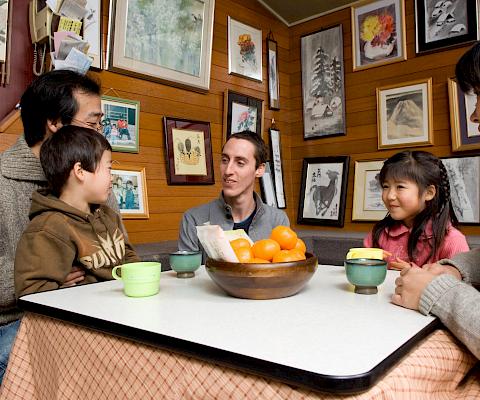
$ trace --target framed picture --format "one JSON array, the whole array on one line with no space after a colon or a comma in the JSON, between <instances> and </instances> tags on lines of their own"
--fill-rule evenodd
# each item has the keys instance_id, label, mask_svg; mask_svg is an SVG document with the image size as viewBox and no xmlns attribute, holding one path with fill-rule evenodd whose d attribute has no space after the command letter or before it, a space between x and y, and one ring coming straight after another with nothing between
<instances>
[{"instance_id":1,"label":"framed picture","mask_svg":"<svg viewBox=\"0 0 480 400\"><path fill-rule=\"evenodd\" d=\"M122 218L127 219L145 219L149 218L147 188L145 172L145 168L141 167L123 166L114 166L112 169L112 190L117 200Z\"/></svg>"},{"instance_id":2,"label":"framed picture","mask_svg":"<svg viewBox=\"0 0 480 400\"><path fill-rule=\"evenodd\" d=\"M256 133L262 137L263 133L263 122L264 104L263 100L237 93L227 89L224 96L224 115L225 141L232 134L248 130Z\"/></svg>"},{"instance_id":3,"label":"framed picture","mask_svg":"<svg viewBox=\"0 0 480 400\"><path fill-rule=\"evenodd\" d=\"M110 70L155 81L159 81L176 86L188 87L204 91L209 90L215 0L188 0L169 3L167 8L165 1L159 0L144 1L124 0L112 0L111 5L110 25L109 66Z\"/></svg>"},{"instance_id":4,"label":"framed picture","mask_svg":"<svg viewBox=\"0 0 480 400\"><path fill-rule=\"evenodd\" d=\"M271 39L267 39L267 50L268 58L267 69L268 73L269 95L269 109L280 110L280 92L278 63L277 46L277 42Z\"/></svg>"},{"instance_id":5,"label":"framed picture","mask_svg":"<svg viewBox=\"0 0 480 400\"><path fill-rule=\"evenodd\" d=\"M467 224L476 224L480 223L480 196L479 192L480 186L480 156L472 157L461 157L443 158L442 161L446 167L449 179L451 198L455 214L459 222Z\"/></svg>"},{"instance_id":6,"label":"framed picture","mask_svg":"<svg viewBox=\"0 0 480 400\"><path fill-rule=\"evenodd\" d=\"M269 131L270 136L270 140L271 158L273 166L273 179L275 191L277 202L277 207L282 209L286 208L286 201L284 188L283 171L282 157L281 152L281 148L280 131L276 129L272 128Z\"/></svg>"},{"instance_id":7,"label":"framed picture","mask_svg":"<svg viewBox=\"0 0 480 400\"><path fill-rule=\"evenodd\" d=\"M262 82L262 31L250 26L235 20L228 15L228 73L237 75Z\"/></svg>"},{"instance_id":8,"label":"framed picture","mask_svg":"<svg viewBox=\"0 0 480 400\"><path fill-rule=\"evenodd\" d=\"M169 185L189 185L214 184L214 175L210 126L210 122L193 121L168 117L164 117L164 126L166 150L167 172L167 180Z\"/></svg>"},{"instance_id":9,"label":"framed picture","mask_svg":"<svg viewBox=\"0 0 480 400\"><path fill-rule=\"evenodd\" d=\"M304 139L313 139L326 136L345 135L346 131L345 113L343 41L342 24L301 37L302 96L303 104Z\"/></svg>"},{"instance_id":10,"label":"framed picture","mask_svg":"<svg viewBox=\"0 0 480 400\"><path fill-rule=\"evenodd\" d=\"M448 47L460 45L478 40L479 39L478 28L478 5L476 0L415 0L416 54L426 52Z\"/></svg>"},{"instance_id":11,"label":"framed picture","mask_svg":"<svg viewBox=\"0 0 480 400\"><path fill-rule=\"evenodd\" d=\"M86 8L87 12L83 20L83 37L89 44L88 55L93 58L92 67L100 69L103 68L103 57L102 34L102 0L87 0Z\"/></svg>"},{"instance_id":12,"label":"framed picture","mask_svg":"<svg viewBox=\"0 0 480 400\"><path fill-rule=\"evenodd\" d=\"M378 180L378 176L383 165L383 160L378 161L355 161L354 189L353 198L352 221L377 221L382 219L387 215L387 210L382 200L382 189Z\"/></svg>"},{"instance_id":13,"label":"framed picture","mask_svg":"<svg viewBox=\"0 0 480 400\"><path fill-rule=\"evenodd\" d=\"M261 191L262 199L264 203L273 207L277 207L277 204L272 175L271 170L270 163L268 160L265 164L265 171L263 175L260 179L260 187Z\"/></svg>"},{"instance_id":14,"label":"framed picture","mask_svg":"<svg viewBox=\"0 0 480 400\"><path fill-rule=\"evenodd\" d=\"M297 223L302 224L318 225L343 226L344 221L349 160L349 156L338 156L334 157L327 157L305 158L303 162L301 185Z\"/></svg>"},{"instance_id":15,"label":"framed picture","mask_svg":"<svg viewBox=\"0 0 480 400\"><path fill-rule=\"evenodd\" d=\"M352 32L352 49L353 71L359 70L386 64L406 60L407 55L406 50L405 17L405 11L404 0L367 0L351 6Z\"/></svg>"},{"instance_id":16,"label":"framed picture","mask_svg":"<svg viewBox=\"0 0 480 400\"><path fill-rule=\"evenodd\" d=\"M5 63L7 56L7 41L9 37L8 31L9 29L9 0L2 0L0 3L0 63Z\"/></svg>"},{"instance_id":17,"label":"framed picture","mask_svg":"<svg viewBox=\"0 0 480 400\"><path fill-rule=\"evenodd\" d=\"M111 145L113 151L139 153L139 115L140 101L130 100L107 96L102 96L101 101L101 106L104 114L102 122L103 128L102 132Z\"/></svg>"},{"instance_id":18,"label":"framed picture","mask_svg":"<svg viewBox=\"0 0 480 400\"><path fill-rule=\"evenodd\" d=\"M377 113L378 149L433 145L432 95L432 78L425 79L381 87L376 89L377 101Z\"/></svg>"},{"instance_id":19,"label":"framed picture","mask_svg":"<svg viewBox=\"0 0 480 400\"><path fill-rule=\"evenodd\" d=\"M454 78L448 78L449 105L450 111L450 120L452 144L452 152L458 151L475 150L480 149L480 132L478 128L478 124L471 122L470 118L471 114L475 111L477 99L477 95L464 93Z\"/></svg>"}]
</instances>

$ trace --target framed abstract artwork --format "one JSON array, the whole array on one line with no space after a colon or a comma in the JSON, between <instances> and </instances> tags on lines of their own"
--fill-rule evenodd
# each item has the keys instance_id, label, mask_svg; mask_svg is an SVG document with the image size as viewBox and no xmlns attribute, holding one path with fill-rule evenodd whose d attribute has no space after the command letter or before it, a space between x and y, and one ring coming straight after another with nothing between
<instances>
[{"instance_id":1,"label":"framed abstract artwork","mask_svg":"<svg viewBox=\"0 0 480 400\"><path fill-rule=\"evenodd\" d=\"M278 208L285 209L286 207L286 199L284 187L283 171L283 167L281 150L281 146L280 131L274 127L269 130L270 140L270 144L271 156L273 172L273 179Z\"/></svg>"},{"instance_id":2,"label":"framed abstract artwork","mask_svg":"<svg viewBox=\"0 0 480 400\"><path fill-rule=\"evenodd\" d=\"M86 8L87 12L83 20L83 37L89 44L88 54L93 60L91 66L98 69L103 68L103 64L102 27L102 0L87 0Z\"/></svg>"},{"instance_id":3,"label":"framed abstract artwork","mask_svg":"<svg viewBox=\"0 0 480 400\"><path fill-rule=\"evenodd\" d=\"M406 60L405 8L404 0L367 0L354 4L351 8L352 30L352 47L353 71L359 70L400 61Z\"/></svg>"},{"instance_id":4,"label":"framed abstract artwork","mask_svg":"<svg viewBox=\"0 0 480 400\"><path fill-rule=\"evenodd\" d=\"M113 151L139 153L139 125L140 103L139 101L124 99L105 95L101 97L101 105L104 115L102 121L102 133L110 143Z\"/></svg>"},{"instance_id":5,"label":"framed abstract artwork","mask_svg":"<svg viewBox=\"0 0 480 400\"><path fill-rule=\"evenodd\" d=\"M141 167L125 166L126 165L112 167L112 190L118 203L122 218L127 219L145 219L149 218L148 200L145 168Z\"/></svg>"},{"instance_id":6,"label":"framed abstract artwork","mask_svg":"<svg viewBox=\"0 0 480 400\"><path fill-rule=\"evenodd\" d=\"M214 175L210 126L210 122L195 121L168 117L164 117L164 124L166 151L167 171L167 181L169 185L191 185L214 184Z\"/></svg>"},{"instance_id":7,"label":"framed abstract artwork","mask_svg":"<svg viewBox=\"0 0 480 400\"><path fill-rule=\"evenodd\" d=\"M228 15L228 73L237 75L262 82L262 31L250 26L235 20Z\"/></svg>"},{"instance_id":8,"label":"framed abstract artwork","mask_svg":"<svg viewBox=\"0 0 480 400\"><path fill-rule=\"evenodd\" d=\"M215 0L189 0L166 3L162 0L139 1L131 0L112 0L110 10L110 20L108 57L110 70L155 81L159 81L176 86L186 87L204 91L209 90Z\"/></svg>"},{"instance_id":9,"label":"framed abstract artwork","mask_svg":"<svg viewBox=\"0 0 480 400\"><path fill-rule=\"evenodd\" d=\"M377 115L378 149L433 145L432 79L429 78L381 87L376 89L377 101Z\"/></svg>"},{"instance_id":10,"label":"framed abstract artwork","mask_svg":"<svg viewBox=\"0 0 480 400\"><path fill-rule=\"evenodd\" d=\"M263 133L263 124L264 104L263 100L244 95L227 89L224 95L224 118L225 140L231 135L243 131L250 131L255 133L262 137Z\"/></svg>"},{"instance_id":11,"label":"framed abstract artwork","mask_svg":"<svg viewBox=\"0 0 480 400\"><path fill-rule=\"evenodd\" d=\"M450 121L452 145L452 151L455 152L459 151L476 150L480 149L480 133L478 124L471 122L470 117L476 108L477 96L473 94L464 93L454 78L448 78L449 105L450 111Z\"/></svg>"},{"instance_id":12,"label":"framed abstract artwork","mask_svg":"<svg viewBox=\"0 0 480 400\"><path fill-rule=\"evenodd\" d=\"M305 158L303 163L297 222L299 224L319 225L338 226L342 227L344 223L349 160L349 156L338 156L334 157L327 157Z\"/></svg>"},{"instance_id":13,"label":"framed abstract artwork","mask_svg":"<svg viewBox=\"0 0 480 400\"><path fill-rule=\"evenodd\" d=\"M383 165L383 160L378 161L356 161L355 165L354 188L352 214L352 221L377 221L382 219L387 215L387 210L382 200L382 189L378 180L378 176Z\"/></svg>"},{"instance_id":14,"label":"framed abstract artwork","mask_svg":"<svg viewBox=\"0 0 480 400\"><path fill-rule=\"evenodd\" d=\"M342 24L301 37L302 96L303 106L304 139L314 139L327 136L346 135L345 111L343 41Z\"/></svg>"},{"instance_id":15,"label":"framed abstract artwork","mask_svg":"<svg viewBox=\"0 0 480 400\"><path fill-rule=\"evenodd\" d=\"M265 162L265 171L260 180L260 187L261 191L262 199L264 203L273 207L278 207L276 197L273 180L271 169L270 161Z\"/></svg>"},{"instance_id":16,"label":"framed abstract artwork","mask_svg":"<svg viewBox=\"0 0 480 400\"><path fill-rule=\"evenodd\" d=\"M478 24L478 2L475 0L415 0L415 15L416 53L422 53L473 42L479 39Z\"/></svg>"},{"instance_id":17,"label":"framed abstract artwork","mask_svg":"<svg viewBox=\"0 0 480 400\"><path fill-rule=\"evenodd\" d=\"M269 109L280 110L280 95L279 74L278 63L277 42L271 39L267 39L267 47L268 61L267 66L268 76Z\"/></svg>"}]
</instances>

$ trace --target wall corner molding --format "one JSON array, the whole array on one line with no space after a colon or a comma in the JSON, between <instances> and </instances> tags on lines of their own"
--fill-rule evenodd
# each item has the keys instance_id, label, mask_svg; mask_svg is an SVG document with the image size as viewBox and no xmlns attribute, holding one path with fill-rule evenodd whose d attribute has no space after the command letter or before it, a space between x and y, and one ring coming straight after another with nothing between
<instances>
[{"instance_id":1,"label":"wall corner molding","mask_svg":"<svg viewBox=\"0 0 480 400\"><path fill-rule=\"evenodd\" d=\"M14 109L8 114L0 121L0 133L4 133L8 128L20 118L20 110L16 109Z\"/></svg>"}]
</instances>

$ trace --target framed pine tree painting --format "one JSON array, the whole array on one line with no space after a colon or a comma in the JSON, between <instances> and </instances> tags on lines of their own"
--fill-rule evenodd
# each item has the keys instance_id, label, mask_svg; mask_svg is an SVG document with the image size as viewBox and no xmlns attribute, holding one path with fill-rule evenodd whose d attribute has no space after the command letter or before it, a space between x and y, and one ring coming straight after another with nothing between
<instances>
[{"instance_id":1,"label":"framed pine tree painting","mask_svg":"<svg viewBox=\"0 0 480 400\"><path fill-rule=\"evenodd\" d=\"M314 139L327 136L346 135L345 110L344 79L343 42L342 24L312 33L301 37L302 92L303 107L304 139Z\"/></svg>"}]
</instances>

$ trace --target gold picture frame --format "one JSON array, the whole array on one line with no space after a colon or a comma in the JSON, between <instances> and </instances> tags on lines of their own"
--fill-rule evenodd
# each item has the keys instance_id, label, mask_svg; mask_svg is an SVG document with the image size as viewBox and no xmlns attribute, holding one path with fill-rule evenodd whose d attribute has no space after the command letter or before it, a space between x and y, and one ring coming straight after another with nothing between
<instances>
[{"instance_id":1,"label":"gold picture frame","mask_svg":"<svg viewBox=\"0 0 480 400\"><path fill-rule=\"evenodd\" d=\"M121 165L117 164L112 167L112 190L117 200L121 215L123 219L149 219L149 214L146 175L144 167Z\"/></svg>"}]
</instances>

